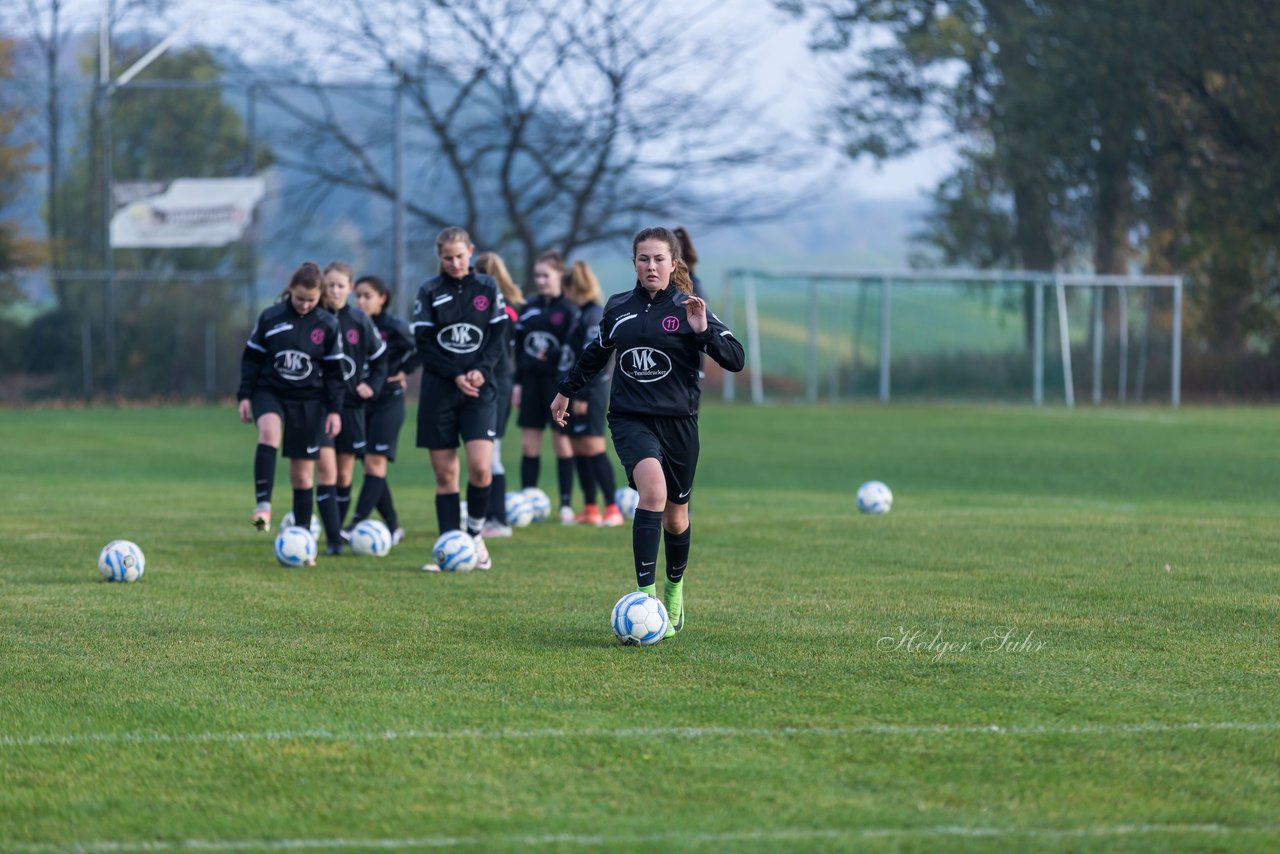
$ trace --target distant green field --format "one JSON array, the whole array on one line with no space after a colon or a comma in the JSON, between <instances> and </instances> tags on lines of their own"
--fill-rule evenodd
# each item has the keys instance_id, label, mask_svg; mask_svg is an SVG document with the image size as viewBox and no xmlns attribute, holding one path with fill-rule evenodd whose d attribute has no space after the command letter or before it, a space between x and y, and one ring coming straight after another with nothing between
<instances>
[{"instance_id":1,"label":"distant green field","mask_svg":"<svg viewBox=\"0 0 1280 854\"><path fill-rule=\"evenodd\" d=\"M0 540L0 852L477 850L1274 851L1280 844L1280 685L1277 409L1046 409L964 406L706 408L704 412L685 632L651 649L619 647L606 626L610 605L633 585L628 531L535 526L491 545L496 568L487 573L430 576L419 571L435 535L425 454L406 446L390 477L410 536L386 558L325 558L311 571L277 567L267 537L250 530L252 432L226 408L5 411ZM136 540L148 555L146 577L131 586L98 582L96 552L117 536ZM887 517L860 517L852 507L855 486L872 477L889 483L897 500Z\"/></svg>"}]
</instances>

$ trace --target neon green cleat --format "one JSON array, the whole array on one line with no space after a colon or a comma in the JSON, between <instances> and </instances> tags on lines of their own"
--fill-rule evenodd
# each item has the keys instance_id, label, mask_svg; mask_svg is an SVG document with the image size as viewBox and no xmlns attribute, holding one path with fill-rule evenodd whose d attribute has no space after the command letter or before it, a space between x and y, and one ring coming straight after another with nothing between
<instances>
[{"instance_id":1,"label":"neon green cleat","mask_svg":"<svg viewBox=\"0 0 1280 854\"><path fill-rule=\"evenodd\" d=\"M668 580L664 584L664 604L668 612L669 626L663 638L671 638L682 629L684 621L683 592L683 580L674 583Z\"/></svg>"}]
</instances>

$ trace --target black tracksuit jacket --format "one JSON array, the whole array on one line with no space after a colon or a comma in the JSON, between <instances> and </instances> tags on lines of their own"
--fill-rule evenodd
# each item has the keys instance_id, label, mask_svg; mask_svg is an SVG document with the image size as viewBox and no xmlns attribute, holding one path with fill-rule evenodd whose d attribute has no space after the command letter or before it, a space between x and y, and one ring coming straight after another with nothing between
<instances>
[{"instance_id":1,"label":"black tracksuit jacket","mask_svg":"<svg viewBox=\"0 0 1280 854\"><path fill-rule=\"evenodd\" d=\"M343 352L339 321L333 314L317 307L306 315L299 315L287 298L263 310L248 339L242 355L241 380L237 394L238 400L250 399L257 388L266 388L281 398L295 400L324 399L327 413L338 413L342 410L345 391L341 367Z\"/></svg>"}]
</instances>

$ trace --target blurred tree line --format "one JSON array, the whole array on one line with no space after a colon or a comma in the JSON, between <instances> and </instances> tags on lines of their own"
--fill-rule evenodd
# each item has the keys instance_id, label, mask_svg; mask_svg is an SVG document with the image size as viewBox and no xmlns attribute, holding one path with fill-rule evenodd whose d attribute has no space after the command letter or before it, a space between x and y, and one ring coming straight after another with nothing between
<instances>
[{"instance_id":1,"label":"blurred tree line","mask_svg":"<svg viewBox=\"0 0 1280 854\"><path fill-rule=\"evenodd\" d=\"M828 137L855 158L893 159L945 138L959 148L958 166L932 192L932 208L919 242L931 261L977 267L1120 273L1180 273L1188 278L1188 343L1209 359L1272 351L1279 341L1280 160L1275 157L1280 137L1280 5L1268 0L966 0L783 0L777 5L812 22L812 49L831 58L840 78L829 112Z\"/></svg>"}]
</instances>

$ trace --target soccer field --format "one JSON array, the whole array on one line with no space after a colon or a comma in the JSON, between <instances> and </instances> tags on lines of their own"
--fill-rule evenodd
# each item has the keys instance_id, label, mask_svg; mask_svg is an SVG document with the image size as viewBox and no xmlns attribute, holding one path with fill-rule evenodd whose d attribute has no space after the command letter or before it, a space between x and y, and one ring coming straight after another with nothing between
<instances>
[{"instance_id":1,"label":"soccer field","mask_svg":"<svg viewBox=\"0 0 1280 854\"><path fill-rule=\"evenodd\" d=\"M1077 410L968 406L705 408L683 633L652 648L621 648L607 627L611 604L633 586L629 531L535 526L492 544L494 570L447 576L419 572L436 535L426 454L413 448L410 422L390 478L409 537L386 558L321 558L315 570L286 570L275 564L268 537L249 528L254 433L227 407L0 413L9 452L0 464L0 851L545 850L1275 850L1280 847L1279 410L1264 408ZM123 536L145 549L146 575L132 586L98 582L97 550ZM855 512L853 492L864 479L883 479L896 494L892 513L874 519ZM277 514L288 508L285 466L277 476ZM518 472L514 433L508 433L508 472Z\"/></svg>"}]
</instances>

